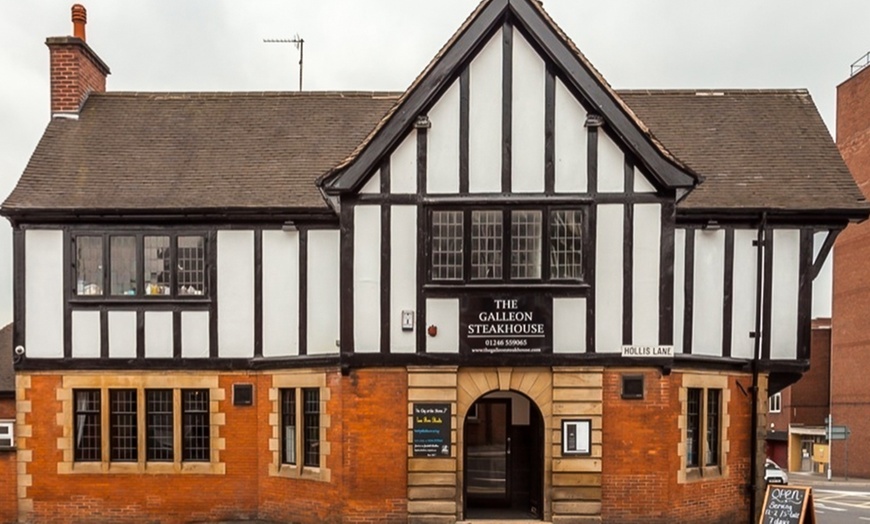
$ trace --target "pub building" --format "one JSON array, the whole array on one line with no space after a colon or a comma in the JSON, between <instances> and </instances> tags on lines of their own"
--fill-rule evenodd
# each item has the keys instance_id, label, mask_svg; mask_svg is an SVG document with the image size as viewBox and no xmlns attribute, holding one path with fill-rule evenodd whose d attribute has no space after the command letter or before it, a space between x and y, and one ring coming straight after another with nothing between
<instances>
[{"instance_id":1,"label":"pub building","mask_svg":"<svg viewBox=\"0 0 870 524\"><path fill-rule=\"evenodd\" d=\"M85 40L86 10L73 5L74 35L46 39L51 59L51 119L19 182L0 210L13 225L17 475L17 519L21 522L180 522L259 519L283 522L406 522L424 524L522 519L559 523L728 523L749 521L761 505L766 396L797 380L808 367L813 283L840 230L869 212L806 90L614 90L535 0L484 0L405 92L180 93L106 92L107 66Z\"/></svg>"}]
</instances>

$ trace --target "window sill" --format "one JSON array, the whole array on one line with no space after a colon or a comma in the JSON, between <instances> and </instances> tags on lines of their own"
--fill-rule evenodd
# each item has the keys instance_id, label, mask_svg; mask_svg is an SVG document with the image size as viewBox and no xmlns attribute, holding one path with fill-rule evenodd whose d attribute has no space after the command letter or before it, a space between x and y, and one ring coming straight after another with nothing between
<instances>
[{"instance_id":1,"label":"window sill","mask_svg":"<svg viewBox=\"0 0 870 524\"><path fill-rule=\"evenodd\" d=\"M705 467L694 467L686 469L686 482L690 483L721 479L724 478L721 468L718 466L707 466Z\"/></svg>"},{"instance_id":2,"label":"window sill","mask_svg":"<svg viewBox=\"0 0 870 524\"><path fill-rule=\"evenodd\" d=\"M184 296L176 297L155 295L150 297L110 297L96 296L92 297L74 296L69 299L70 304L76 306L99 306L106 305L129 306L138 306L158 304L165 305L175 305L179 304L200 305L205 306L211 304L212 301L210 297L196 296Z\"/></svg>"},{"instance_id":3,"label":"window sill","mask_svg":"<svg viewBox=\"0 0 870 524\"><path fill-rule=\"evenodd\" d=\"M317 467L304 467L300 469L297 465L281 464L274 473L274 476L293 479L319 481L324 482L328 482L329 480L328 470Z\"/></svg>"},{"instance_id":4,"label":"window sill","mask_svg":"<svg viewBox=\"0 0 870 524\"><path fill-rule=\"evenodd\" d=\"M77 474L206 474L225 475L225 464L221 463L201 462L182 462L178 463L162 462L132 462L128 463L118 462L107 463L103 462L75 462L71 464L67 463L58 464L58 473Z\"/></svg>"}]
</instances>

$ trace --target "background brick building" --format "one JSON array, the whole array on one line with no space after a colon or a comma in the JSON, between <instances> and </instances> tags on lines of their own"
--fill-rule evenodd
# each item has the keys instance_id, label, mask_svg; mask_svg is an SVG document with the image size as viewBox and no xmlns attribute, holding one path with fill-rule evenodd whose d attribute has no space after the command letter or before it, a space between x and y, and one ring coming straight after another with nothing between
<instances>
[{"instance_id":1,"label":"background brick building","mask_svg":"<svg viewBox=\"0 0 870 524\"><path fill-rule=\"evenodd\" d=\"M833 291L833 330L832 389L831 393L834 424L848 426L852 432L848 445L848 474L870 478L870 390L867 386L868 358L870 351L870 329L866 318L870 310L870 272L866 263L870 255L870 222L850 225L838 238L834 252L835 257ZM856 182L866 197L870 192L870 87L870 68L864 67L837 87L837 145ZM834 443L832 451L832 467L835 474L846 471L846 444L842 441Z\"/></svg>"}]
</instances>

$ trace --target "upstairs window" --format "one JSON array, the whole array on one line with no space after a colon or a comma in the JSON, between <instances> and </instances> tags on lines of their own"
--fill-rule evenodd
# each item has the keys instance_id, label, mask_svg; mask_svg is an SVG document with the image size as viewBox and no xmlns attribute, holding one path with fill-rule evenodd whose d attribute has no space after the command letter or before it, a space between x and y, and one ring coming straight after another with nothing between
<instances>
[{"instance_id":1,"label":"upstairs window","mask_svg":"<svg viewBox=\"0 0 870 524\"><path fill-rule=\"evenodd\" d=\"M174 298L201 297L208 294L206 272L206 237L202 235L176 234L165 235L125 234L110 234L94 235L82 234L73 237L75 260L73 293L80 297L92 297L101 296L114 298L137 297L159 297Z\"/></svg>"},{"instance_id":2,"label":"upstairs window","mask_svg":"<svg viewBox=\"0 0 870 524\"><path fill-rule=\"evenodd\" d=\"M585 239L585 213L583 209L538 208L534 209L437 209L430 212L429 282L441 284L460 283L476 283L485 284L546 282L572 284L580 283L584 280L583 262L583 243Z\"/></svg>"}]
</instances>

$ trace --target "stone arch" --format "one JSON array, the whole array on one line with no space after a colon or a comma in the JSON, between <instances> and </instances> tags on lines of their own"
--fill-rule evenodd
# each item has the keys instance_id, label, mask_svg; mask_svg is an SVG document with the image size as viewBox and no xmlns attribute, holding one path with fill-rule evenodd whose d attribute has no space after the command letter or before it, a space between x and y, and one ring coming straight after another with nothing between
<instances>
[{"instance_id":1,"label":"stone arch","mask_svg":"<svg viewBox=\"0 0 870 524\"><path fill-rule=\"evenodd\" d=\"M543 429L542 471L543 483L543 520L549 520L551 514L550 507L553 437L553 401L552 397L553 376L550 368L468 368L459 370L457 380L457 429L456 433L459 438L465 434L465 423L469 410L474 403L488 394L501 391L517 393L526 397L540 413ZM460 442L457 451L457 505L460 514L464 505L462 498L465 492L464 480L465 458L462 450L463 446Z\"/></svg>"}]
</instances>

